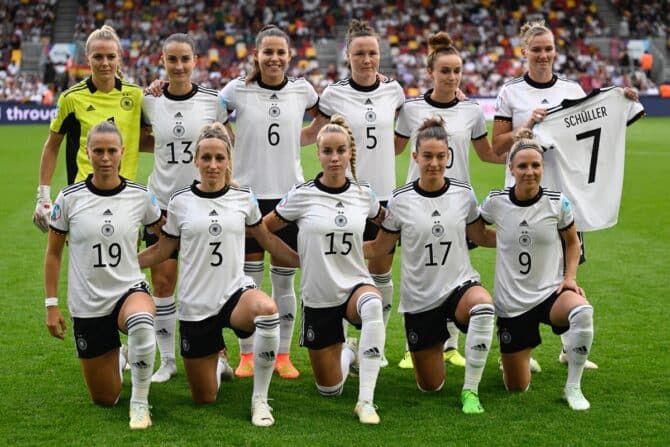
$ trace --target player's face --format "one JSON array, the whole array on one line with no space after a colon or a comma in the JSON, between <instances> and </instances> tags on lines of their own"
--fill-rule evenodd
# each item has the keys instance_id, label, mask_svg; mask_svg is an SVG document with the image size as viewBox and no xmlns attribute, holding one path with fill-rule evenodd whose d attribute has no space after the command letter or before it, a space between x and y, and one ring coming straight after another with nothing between
<instances>
[{"instance_id":1,"label":"player's face","mask_svg":"<svg viewBox=\"0 0 670 447\"><path fill-rule=\"evenodd\" d=\"M169 82L177 83L190 82L193 69L196 61L196 57L190 45L186 43L173 41L164 47L163 51L162 60L167 72Z\"/></svg>"},{"instance_id":2,"label":"player's face","mask_svg":"<svg viewBox=\"0 0 670 447\"><path fill-rule=\"evenodd\" d=\"M433 68L428 68L428 73L431 77L433 81L435 90L440 91L455 92L456 89L459 88L462 77L462 70L463 66L461 58L457 55L453 54L445 54L437 57L433 64Z\"/></svg>"},{"instance_id":3,"label":"player's face","mask_svg":"<svg viewBox=\"0 0 670 447\"><path fill-rule=\"evenodd\" d=\"M121 62L121 59L118 46L114 40L104 39L97 39L90 42L87 57L91 69L93 81L108 82L113 80L116 74L118 68Z\"/></svg>"},{"instance_id":4,"label":"player's face","mask_svg":"<svg viewBox=\"0 0 670 447\"><path fill-rule=\"evenodd\" d=\"M347 136L345 134L337 132L328 132L322 135L318 148L318 157L322 167L324 174L339 174L344 175L352 157L352 153Z\"/></svg>"},{"instance_id":5,"label":"player's face","mask_svg":"<svg viewBox=\"0 0 670 447\"><path fill-rule=\"evenodd\" d=\"M278 83L283 80L290 60L290 50L287 41L281 37L277 36L266 36L262 41L258 49L256 49L254 57L258 61L261 75L261 80L266 83Z\"/></svg>"},{"instance_id":6,"label":"player's face","mask_svg":"<svg viewBox=\"0 0 670 447\"><path fill-rule=\"evenodd\" d=\"M422 140L417 152L411 153L419 168L421 180L441 180L444 176L444 172L448 164L450 155L449 149L447 144L444 140L432 138Z\"/></svg>"},{"instance_id":7,"label":"player's face","mask_svg":"<svg viewBox=\"0 0 670 447\"><path fill-rule=\"evenodd\" d=\"M517 186L525 188L534 189L540 186L543 173L543 160L541 154L537 151L533 149L523 149L515 154L510 163L510 170L515 180Z\"/></svg>"},{"instance_id":8,"label":"player's face","mask_svg":"<svg viewBox=\"0 0 670 447\"><path fill-rule=\"evenodd\" d=\"M556 52L553 35L550 33L544 33L531 38L526 48L522 50L528 61L530 71L540 70L545 71L551 71L553 67L553 63L556 56Z\"/></svg>"},{"instance_id":9,"label":"player's face","mask_svg":"<svg viewBox=\"0 0 670 447\"><path fill-rule=\"evenodd\" d=\"M380 62L380 52L379 45L376 38L372 36L361 36L353 39L349 45L347 57L351 68L352 78L357 82L365 81L376 77Z\"/></svg>"},{"instance_id":10,"label":"player's face","mask_svg":"<svg viewBox=\"0 0 670 447\"><path fill-rule=\"evenodd\" d=\"M212 188L220 189L224 187L226 182L226 173L229 169L230 161L225 143L221 140L216 138L207 138L200 141L197 152L195 163L200 173L202 183Z\"/></svg>"},{"instance_id":11,"label":"player's face","mask_svg":"<svg viewBox=\"0 0 670 447\"><path fill-rule=\"evenodd\" d=\"M123 152L123 147L117 134L109 132L100 132L92 135L89 143L87 147L87 153L95 175L107 176L114 175L118 175L120 165Z\"/></svg>"}]
</instances>

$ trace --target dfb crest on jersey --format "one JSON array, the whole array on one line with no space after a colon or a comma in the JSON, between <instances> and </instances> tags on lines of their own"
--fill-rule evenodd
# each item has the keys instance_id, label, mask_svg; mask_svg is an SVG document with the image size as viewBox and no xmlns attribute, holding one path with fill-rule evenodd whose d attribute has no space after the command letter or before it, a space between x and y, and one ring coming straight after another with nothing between
<instances>
[{"instance_id":1,"label":"dfb crest on jersey","mask_svg":"<svg viewBox=\"0 0 670 447\"><path fill-rule=\"evenodd\" d=\"M338 214L335 218L334 223L339 227L343 227L347 224L348 220L343 214Z\"/></svg>"},{"instance_id":2,"label":"dfb crest on jersey","mask_svg":"<svg viewBox=\"0 0 670 447\"><path fill-rule=\"evenodd\" d=\"M510 333L506 330L502 330L504 331L500 332L500 343L504 344L508 344L512 341L512 337Z\"/></svg>"},{"instance_id":3,"label":"dfb crest on jersey","mask_svg":"<svg viewBox=\"0 0 670 447\"><path fill-rule=\"evenodd\" d=\"M270 117L274 118L278 118L279 117L281 112L279 107L275 105L274 105L270 107L269 112Z\"/></svg>"},{"instance_id":4,"label":"dfb crest on jersey","mask_svg":"<svg viewBox=\"0 0 670 447\"><path fill-rule=\"evenodd\" d=\"M222 227L221 226L218 222L215 221L210 224L209 229L209 233L213 236L218 236L220 235L222 231Z\"/></svg>"},{"instance_id":5,"label":"dfb crest on jersey","mask_svg":"<svg viewBox=\"0 0 670 447\"><path fill-rule=\"evenodd\" d=\"M185 134L185 130L184 126L180 123L176 123L174 127L173 128L173 135L177 137L181 137Z\"/></svg>"},{"instance_id":6,"label":"dfb crest on jersey","mask_svg":"<svg viewBox=\"0 0 670 447\"><path fill-rule=\"evenodd\" d=\"M532 240L530 236L527 231L522 231L520 236L519 239L519 244L522 246L527 247L531 245L532 244Z\"/></svg>"},{"instance_id":7,"label":"dfb crest on jersey","mask_svg":"<svg viewBox=\"0 0 670 447\"><path fill-rule=\"evenodd\" d=\"M311 342L314 341L315 337L315 333L312 327L308 327L306 333L306 340Z\"/></svg>"},{"instance_id":8,"label":"dfb crest on jersey","mask_svg":"<svg viewBox=\"0 0 670 447\"><path fill-rule=\"evenodd\" d=\"M433 226L431 230L433 236L438 238L441 237L444 233L444 228L440 223L439 221L435 221Z\"/></svg>"},{"instance_id":9,"label":"dfb crest on jersey","mask_svg":"<svg viewBox=\"0 0 670 447\"><path fill-rule=\"evenodd\" d=\"M82 337L77 337L76 344L77 342L77 347L78 347L80 351L86 351L88 347L87 341Z\"/></svg>"},{"instance_id":10,"label":"dfb crest on jersey","mask_svg":"<svg viewBox=\"0 0 670 447\"><path fill-rule=\"evenodd\" d=\"M375 122L376 120L376 114L373 109L368 109L365 114L365 120L369 122Z\"/></svg>"},{"instance_id":11,"label":"dfb crest on jersey","mask_svg":"<svg viewBox=\"0 0 670 447\"><path fill-rule=\"evenodd\" d=\"M134 102L132 98L127 96L123 96L125 97L121 98L120 103L121 108L127 111L133 110L132 109L134 105Z\"/></svg>"},{"instance_id":12,"label":"dfb crest on jersey","mask_svg":"<svg viewBox=\"0 0 670 447\"><path fill-rule=\"evenodd\" d=\"M113 235L115 230L113 225L109 221L105 221L105 222L101 228L101 234L106 237L110 237Z\"/></svg>"}]
</instances>

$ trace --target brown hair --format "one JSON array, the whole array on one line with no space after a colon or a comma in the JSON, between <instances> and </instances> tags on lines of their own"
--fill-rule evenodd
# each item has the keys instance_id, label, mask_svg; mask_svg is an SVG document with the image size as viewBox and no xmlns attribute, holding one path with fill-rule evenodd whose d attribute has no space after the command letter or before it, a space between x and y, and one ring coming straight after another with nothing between
<instances>
[{"instance_id":1,"label":"brown hair","mask_svg":"<svg viewBox=\"0 0 670 447\"><path fill-rule=\"evenodd\" d=\"M426 57L426 64L432 71L435 61L439 55L448 54L456 55L460 57L458 50L454 47L453 42L449 34L443 31L441 31L428 37L428 53Z\"/></svg>"},{"instance_id":2,"label":"brown hair","mask_svg":"<svg viewBox=\"0 0 670 447\"><path fill-rule=\"evenodd\" d=\"M86 146L89 146L93 136L102 133L112 133L117 135L119 139L120 145L123 146L123 138L119 130L115 124L109 121L103 121L90 129L87 136Z\"/></svg>"},{"instance_id":3,"label":"brown hair","mask_svg":"<svg viewBox=\"0 0 670 447\"><path fill-rule=\"evenodd\" d=\"M163 41L162 50L164 53L168 44L173 42L182 43L189 45L194 55L196 54L196 45L194 39L190 35L183 33L174 33L169 36Z\"/></svg>"},{"instance_id":4,"label":"brown hair","mask_svg":"<svg viewBox=\"0 0 670 447\"><path fill-rule=\"evenodd\" d=\"M514 156L522 150L529 149L537 151L544 160L544 152L541 146L530 129L526 128L520 128L515 133L513 137L514 141L510 150L509 164L512 164Z\"/></svg>"},{"instance_id":5,"label":"brown hair","mask_svg":"<svg viewBox=\"0 0 670 447\"><path fill-rule=\"evenodd\" d=\"M445 120L440 116L436 115L425 119L420 126L417 131L415 143L415 151L418 153L422 141L428 139L434 139L442 141L448 145L448 137Z\"/></svg>"},{"instance_id":6,"label":"brown hair","mask_svg":"<svg viewBox=\"0 0 670 447\"><path fill-rule=\"evenodd\" d=\"M550 29L545 26L544 20L537 20L539 21L527 22L520 28L520 39L523 47L527 48L529 43L531 39L537 36L549 33L553 35Z\"/></svg>"},{"instance_id":7,"label":"brown hair","mask_svg":"<svg viewBox=\"0 0 670 447\"><path fill-rule=\"evenodd\" d=\"M290 51L291 42L289 36L281 29L274 25L265 25L260 31L256 37L255 43L257 52L260 48L265 37L279 37L285 40ZM247 85L259 79L260 75L260 67L257 58L254 56L252 69L246 79L246 83Z\"/></svg>"},{"instance_id":8,"label":"brown hair","mask_svg":"<svg viewBox=\"0 0 670 447\"><path fill-rule=\"evenodd\" d=\"M91 32L88 37L85 44L86 52L87 57L90 51L90 47L91 43L95 40L111 40L115 42L117 46L117 51L119 60L119 64L117 66L116 76L121 79L123 79L123 75L121 70L122 54L122 48L120 40L116 32L111 26L107 25L103 25L102 27Z\"/></svg>"},{"instance_id":9,"label":"brown hair","mask_svg":"<svg viewBox=\"0 0 670 447\"><path fill-rule=\"evenodd\" d=\"M225 126L218 122L214 122L214 123L203 126L196 141L196 147L194 159L197 158L200 146L202 140L211 138L220 140L224 143L226 150L226 154L229 163L225 173L225 185L235 185L232 181L232 143L228 132Z\"/></svg>"},{"instance_id":10,"label":"brown hair","mask_svg":"<svg viewBox=\"0 0 670 447\"><path fill-rule=\"evenodd\" d=\"M356 171L356 147L353 132L343 116L338 114L336 114L330 117L330 122L321 128L316 137L316 142L318 150L320 150L320 145L324 134L329 133L337 133L344 134L347 138L352 154L350 161L350 170L354 179L358 182Z\"/></svg>"},{"instance_id":11,"label":"brown hair","mask_svg":"<svg viewBox=\"0 0 670 447\"><path fill-rule=\"evenodd\" d=\"M348 51L352 41L358 37L374 37L377 41L379 45L380 42L380 38L378 33L369 25L367 21L360 21L354 18L351 22L347 30L345 38L346 45L347 51Z\"/></svg>"}]
</instances>

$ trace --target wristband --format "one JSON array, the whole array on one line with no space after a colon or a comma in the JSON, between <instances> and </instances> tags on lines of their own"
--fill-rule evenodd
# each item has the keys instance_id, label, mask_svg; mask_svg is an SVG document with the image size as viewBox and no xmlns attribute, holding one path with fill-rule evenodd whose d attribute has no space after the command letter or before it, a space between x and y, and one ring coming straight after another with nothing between
<instances>
[{"instance_id":1,"label":"wristband","mask_svg":"<svg viewBox=\"0 0 670 447\"><path fill-rule=\"evenodd\" d=\"M46 198L46 199L50 200L50 185L39 185L37 191L37 197L40 198Z\"/></svg>"},{"instance_id":2,"label":"wristband","mask_svg":"<svg viewBox=\"0 0 670 447\"><path fill-rule=\"evenodd\" d=\"M58 298L56 297L49 297L45 299L45 307L59 306L58 305Z\"/></svg>"}]
</instances>

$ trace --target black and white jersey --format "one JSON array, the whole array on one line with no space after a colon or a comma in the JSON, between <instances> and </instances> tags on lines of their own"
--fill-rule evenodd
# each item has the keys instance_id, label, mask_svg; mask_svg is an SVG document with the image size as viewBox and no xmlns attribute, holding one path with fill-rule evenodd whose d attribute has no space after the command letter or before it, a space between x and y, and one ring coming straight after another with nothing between
<instances>
[{"instance_id":1,"label":"black and white jersey","mask_svg":"<svg viewBox=\"0 0 670 447\"><path fill-rule=\"evenodd\" d=\"M477 103L469 100L461 101L457 99L448 103L441 103L431 99L432 89L417 98L407 100L400 112L394 133L408 139L411 151L416 152L416 138L417 130L428 117L439 116L443 118L446 124L450 159L445 172L445 176L465 182L470 183L469 158L471 141L486 138L487 134L485 119L483 112ZM411 156L409 160L407 183L412 182L419 177L419 168Z\"/></svg>"},{"instance_id":2,"label":"black and white jersey","mask_svg":"<svg viewBox=\"0 0 670 447\"><path fill-rule=\"evenodd\" d=\"M157 223L161 216L156 200L145 187L125 179L114 190L100 190L93 185L91 174L87 179L67 187L60 192L53 206L51 217L51 227L55 232L68 234L69 261L68 268L68 306L72 317L89 318L109 315L120 298L135 284L145 281L145 276L140 269L137 258L137 244L140 227Z\"/></svg>"},{"instance_id":3,"label":"black and white jersey","mask_svg":"<svg viewBox=\"0 0 670 447\"><path fill-rule=\"evenodd\" d=\"M578 231L592 231L612 227L617 223L623 185L626 135L626 127L644 115L644 108L639 102L631 101L624 96L623 89L615 87L605 89L595 90L586 97L578 100L564 100L560 105L549 110L545 120L534 128L535 136L555 161L554 167L558 186L571 200Z\"/></svg>"},{"instance_id":4,"label":"black and white jersey","mask_svg":"<svg viewBox=\"0 0 670 447\"><path fill-rule=\"evenodd\" d=\"M585 93L579 84L566 78L560 77L554 74L551 81L544 83L535 82L527 74L509 81L502 86L496 99L494 120L502 120L511 121L514 131L524 125L530 118L533 110L539 108L548 109L558 105L565 99L584 98ZM554 178L552 153L545 156L545 173L543 177L543 186L551 188L558 188ZM514 178L506 167L505 185L511 187L514 183Z\"/></svg>"},{"instance_id":5,"label":"black and white jersey","mask_svg":"<svg viewBox=\"0 0 670 447\"><path fill-rule=\"evenodd\" d=\"M561 193L543 189L535 198L525 201L518 200L515 196L513 188L507 188L503 191L495 190L490 193L480 207L481 216L488 224L496 224L497 240L494 300L497 315L503 317L515 317L529 310L539 304L554 292L563 279L563 251L559 231L569 228L574 222L570 201Z\"/></svg>"},{"instance_id":6,"label":"black and white jersey","mask_svg":"<svg viewBox=\"0 0 670 447\"><path fill-rule=\"evenodd\" d=\"M319 104L319 112L329 117L335 114L343 115L353 132L356 144L356 173L358 178L369 182L381 200L388 200L396 186L395 177L394 122L397 110L403 106L404 96L402 88L396 81L378 82L369 87L360 86L351 79L346 79L330 85L324 89Z\"/></svg>"},{"instance_id":7,"label":"black and white jersey","mask_svg":"<svg viewBox=\"0 0 670 447\"><path fill-rule=\"evenodd\" d=\"M395 190L387 208L387 213L382 224L383 229L390 232L400 233L402 242L402 278L400 296L399 312L419 313L440 306L455 289L467 281L479 281L479 275L471 266L466 239L466 225L474 222L480 217L473 189L466 183L453 179L447 178L443 189L433 192L424 191L420 188L417 180Z\"/></svg>"},{"instance_id":8,"label":"black and white jersey","mask_svg":"<svg viewBox=\"0 0 670 447\"><path fill-rule=\"evenodd\" d=\"M252 279L244 274L243 268L246 227L260 224L262 217L255 197L249 188L228 186L218 192L204 192L198 189L195 181L191 186L181 189L173 194L168 205L167 221L161 232L168 237L179 239L179 278L178 282L179 310L179 319L186 321L199 321L217 314L232 294L240 288L254 284Z\"/></svg>"},{"instance_id":9,"label":"black and white jersey","mask_svg":"<svg viewBox=\"0 0 670 447\"><path fill-rule=\"evenodd\" d=\"M276 207L275 212L287 222L295 222L298 227L298 250L302 267L301 288L301 298L306 306L316 308L339 306L346 301L356 284L373 284L365 262L362 249L364 228L367 220L376 217L380 210L380 205L370 186L364 182L358 183L348 180L342 188L328 188L320 182L321 173L316 179L296 186L289 191Z\"/></svg>"},{"instance_id":10,"label":"black and white jersey","mask_svg":"<svg viewBox=\"0 0 670 447\"><path fill-rule=\"evenodd\" d=\"M233 179L240 185L251 186L259 199L278 199L294 185L304 181L300 158L300 136L305 112L318 104L318 96L311 84L303 78L287 78L281 85L274 87L265 85L259 80L246 85L246 78L238 78L228 83L222 90L220 94L229 112L236 111L236 129L235 148L233 156Z\"/></svg>"},{"instance_id":11,"label":"black and white jersey","mask_svg":"<svg viewBox=\"0 0 670 447\"><path fill-rule=\"evenodd\" d=\"M165 211L170 195L177 190L189 185L200 176L194 163L195 145L200 132L203 126L215 122L227 123L227 112L218 97L218 92L194 84L190 93L180 96L170 95L165 84L162 96L156 97L148 94L144 96L142 109L144 120L152 126L152 132L155 139L154 152L154 166L148 182L148 188L156 197L161 208Z\"/></svg>"}]
</instances>

